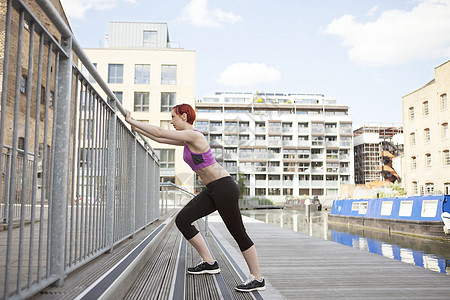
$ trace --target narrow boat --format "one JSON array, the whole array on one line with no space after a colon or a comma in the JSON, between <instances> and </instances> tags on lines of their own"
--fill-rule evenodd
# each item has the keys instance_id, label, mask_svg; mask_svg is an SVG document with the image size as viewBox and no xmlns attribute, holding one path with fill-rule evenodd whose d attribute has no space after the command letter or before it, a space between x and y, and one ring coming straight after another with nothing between
<instances>
[{"instance_id":1,"label":"narrow boat","mask_svg":"<svg viewBox=\"0 0 450 300\"><path fill-rule=\"evenodd\" d=\"M334 200L329 218L329 222L370 228L395 233L424 237L449 239L450 229L450 195L427 195L423 196L404 197L384 198L362 199L344 199Z\"/></svg>"}]
</instances>

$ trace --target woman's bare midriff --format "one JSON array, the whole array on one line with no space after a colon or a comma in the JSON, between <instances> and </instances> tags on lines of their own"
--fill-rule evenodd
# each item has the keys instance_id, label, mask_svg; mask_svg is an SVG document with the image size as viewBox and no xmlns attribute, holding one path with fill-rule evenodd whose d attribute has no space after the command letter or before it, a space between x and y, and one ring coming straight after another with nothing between
<instances>
[{"instance_id":1,"label":"woman's bare midriff","mask_svg":"<svg viewBox=\"0 0 450 300\"><path fill-rule=\"evenodd\" d=\"M217 163L214 163L213 165L200 169L196 170L195 172L200 178L202 182L206 185L214 181L231 175L222 167L222 166Z\"/></svg>"}]
</instances>

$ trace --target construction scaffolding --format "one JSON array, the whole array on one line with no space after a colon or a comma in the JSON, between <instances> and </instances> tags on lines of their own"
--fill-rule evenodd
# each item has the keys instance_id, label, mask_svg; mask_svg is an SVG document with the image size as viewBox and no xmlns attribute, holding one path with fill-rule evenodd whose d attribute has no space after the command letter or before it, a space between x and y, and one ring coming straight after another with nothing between
<instances>
[{"instance_id":1,"label":"construction scaffolding","mask_svg":"<svg viewBox=\"0 0 450 300\"><path fill-rule=\"evenodd\" d=\"M400 176L393 167L393 159L403 153L403 143L398 141L395 137L403 133L403 128L391 126L390 127L374 126L363 126L354 131L355 178L355 184L365 184L378 181L388 181L393 183L401 180Z\"/></svg>"}]
</instances>

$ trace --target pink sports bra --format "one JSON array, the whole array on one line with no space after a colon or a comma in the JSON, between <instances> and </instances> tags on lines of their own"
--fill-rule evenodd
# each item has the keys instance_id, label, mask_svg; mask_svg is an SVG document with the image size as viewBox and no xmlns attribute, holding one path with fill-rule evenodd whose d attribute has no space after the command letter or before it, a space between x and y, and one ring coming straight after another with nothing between
<instances>
[{"instance_id":1,"label":"pink sports bra","mask_svg":"<svg viewBox=\"0 0 450 300\"><path fill-rule=\"evenodd\" d=\"M184 143L184 147L183 158L186 163L190 166L193 171L207 167L216 163L216 161L211 151L211 150L210 146L207 151L203 153L195 153L190 150L186 143Z\"/></svg>"}]
</instances>

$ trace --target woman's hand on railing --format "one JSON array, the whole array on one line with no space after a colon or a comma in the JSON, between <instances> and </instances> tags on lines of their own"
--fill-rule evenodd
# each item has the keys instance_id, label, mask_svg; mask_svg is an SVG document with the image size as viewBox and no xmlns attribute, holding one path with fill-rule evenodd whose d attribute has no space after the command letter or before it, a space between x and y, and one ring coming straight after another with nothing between
<instances>
[{"instance_id":1,"label":"woman's hand on railing","mask_svg":"<svg viewBox=\"0 0 450 300\"><path fill-rule=\"evenodd\" d=\"M131 112L127 110L125 110L126 114L125 119L126 122L131 123L131 121L135 121L134 120L131 116Z\"/></svg>"}]
</instances>

